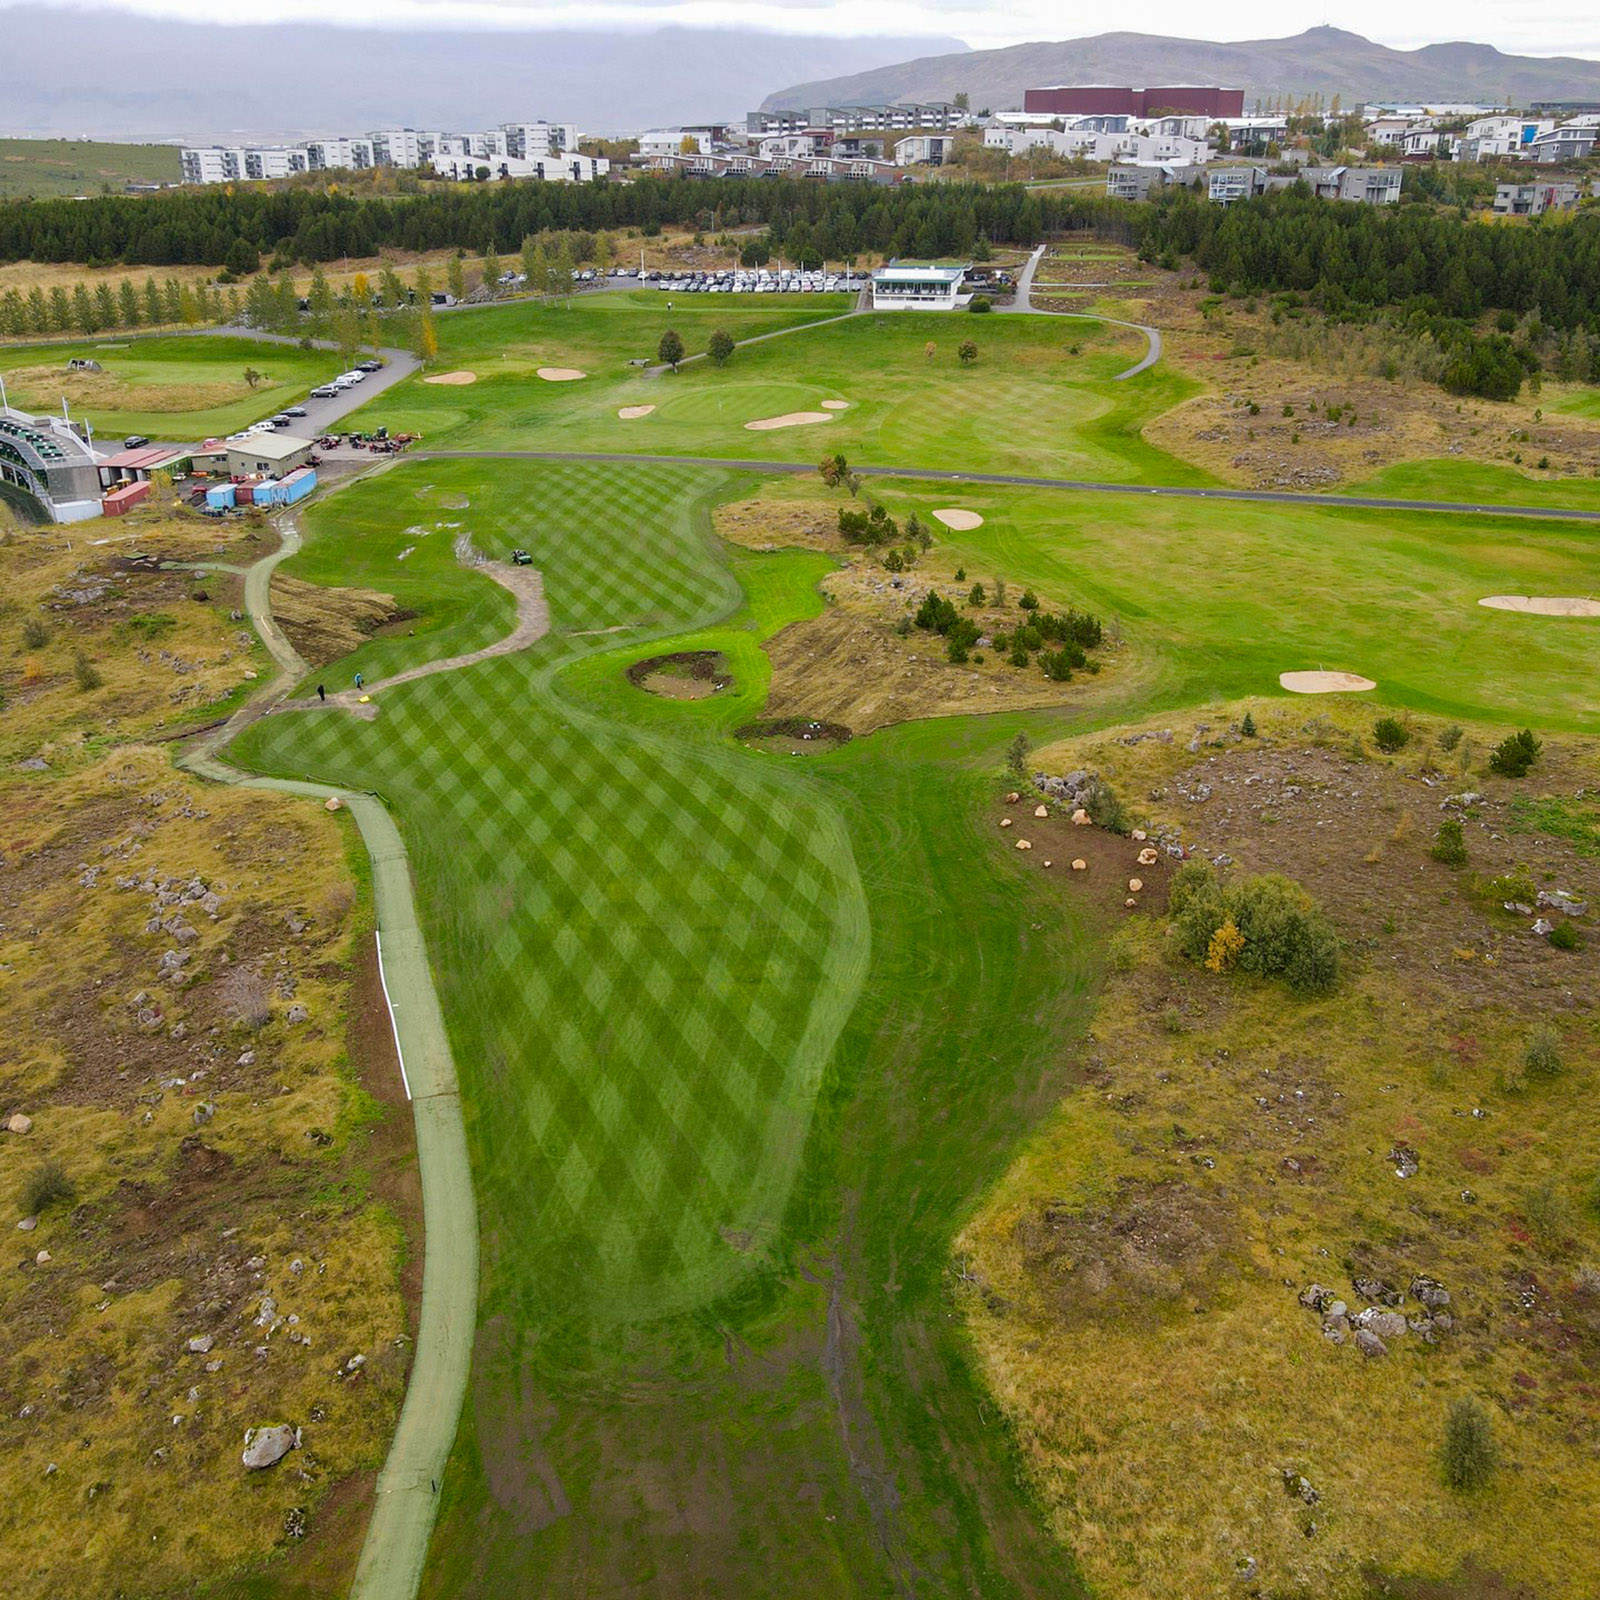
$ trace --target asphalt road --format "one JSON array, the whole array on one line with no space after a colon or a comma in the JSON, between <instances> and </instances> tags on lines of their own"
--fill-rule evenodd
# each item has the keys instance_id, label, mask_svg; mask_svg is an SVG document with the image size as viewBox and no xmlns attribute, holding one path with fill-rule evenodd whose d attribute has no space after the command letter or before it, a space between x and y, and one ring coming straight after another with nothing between
<instances>
[{"instance_id":1,"label":"asphalt road","mask_svg":"<svg viewBox=\"0 0 1600 1600\"><path fill-rule=\"evenodd\" d=\"M1309 510L1324 507L1436 512L1600 523L1600 511L1560 508L1238 489L1143 485L1010 474L995 474L852 463L865 476L923 481L1045 488L1080 492L1287 505ZM467 459L552 461L701 466L718 469L776 474L809 475L817 472L814 463L686 456L566 451L414 449L408 452L408 459Z\"/></svg>"}]
</instances>

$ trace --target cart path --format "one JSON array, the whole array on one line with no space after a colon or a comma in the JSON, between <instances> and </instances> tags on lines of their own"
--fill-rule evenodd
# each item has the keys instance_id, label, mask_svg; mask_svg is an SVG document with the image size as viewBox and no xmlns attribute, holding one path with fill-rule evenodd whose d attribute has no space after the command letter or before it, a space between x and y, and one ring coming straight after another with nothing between
<instances>
[{"instance_id":1,"label":"cart path","mask_svg":"<svg viewBox=\"0 0 1600 1600\"><path fill-rule=\"evenodd\" d=\"M441 673L457 670L529 647L550 632L550 618L541 573L532 567L501 567L474 551L464 564L510 590L518 606L516 627L500 640L472 652L431 661L375 681L329 694L325 703L364 716L376 715L375 707L362 703L363 696ZM269 708L273 711L314 709L325 704L313 696L279 700ZM301 681L311 671L308 667L295 681Z\"/></svg>"},{"instance_id":2,"label":"cart path","mask_svg":"<svg viewBox=\"0 0 1600 1600\"><path fill-rule=\"evenodd\" d=\"M1310 493L1218 487L1197 487L1144 484L852 463L863 476L946 483L1055 489L1063 491L1287 505L1312 510L1326 507L1421 512L1439 512L1600 523L1600 510ZM811 475L817 472L815 463L690 455L509 449L433 449L410 450L404 460L516 460L658 466L691 466L767 474Z\"/></svg>"},{"instance_id":3,"label":"cart path","mask_svg":"<svg viewBox=\"0 0 1600 1600\"><path fill-rule=\"evenodd\" d=\"M300 547L299 529L291 523L283 527L283 545L248 569L245 589L248 612L280 668L279 677L222 727L204 733L178 761L186 770L217 781L315 799L338 798L354 818L371 858L381 974L413 1113L424 1217L423 1280L415 1354L396 1431L375 1488L373 1508L351 1592L351 1600L413 1600L420 1586L443 1480L467 1387L476 1325L479 1259L477 1216L456 1072L417 914L406 848L394 821L377 796L314 783L246 776L217 755L241 728L280 702L309 669L271 617L269 582L275 566Z\"/></svg>"}]
</instances>

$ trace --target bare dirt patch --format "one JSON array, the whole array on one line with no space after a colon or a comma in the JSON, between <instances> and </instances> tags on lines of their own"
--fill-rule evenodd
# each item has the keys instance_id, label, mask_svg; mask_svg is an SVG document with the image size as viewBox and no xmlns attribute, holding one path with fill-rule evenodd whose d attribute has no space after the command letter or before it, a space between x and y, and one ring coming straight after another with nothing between
<instances>
[{"instance_id":1,"label":"bare dirt patch","mask_svg":"<svg viewBox=\"0 0 1600 1600\"><path fill-rule=\"evenodd\" d=\"M447 373L424 376L423 383L447 386L465 386L477 382L477 373L465 370L459 370Z\"/></svg>"},{"instance_id":2,"label":"bare dirt patch","mask_svg":"<svg viewBox=\"0 0 1600 1600\"><path fill-rule=\"evenodd\" d=\"M852 730L846 726L802 716L767 717L736 729L734 737L754 748L782 754L799 755L819 754L847 743L852 738Z\"/></svg>"},{"instance_id":3,"label":"bare dirt patch","mask_svg":"<svg viewBox=\"0 0 1600 1600\"><path fill-rule=\"evenodd\" d=\"M636 687L666 698L685 700L704 700L733 685L734 678L725 671L726 661L719 651L696 651L655 656L635 663L627 669L626 676Z\"/></svg>"},{"instance_id":4,"label":"bare dirt patch","mask_svg":"<svg viewBox=\"0 0 1600 1600\"><path fill-rule=\"evenodd\" d=\"M584 379L588 374L577 369L557 367L538 367L535 374L541 379L548 382L569 382Z\"/></svg>"},{"instance_id":5,"label":"bare dirt patch","mask_svg":"<svg viewBox=\"0 0 1600 1600\"><path fill-rule=\"evenodd\" d=\"M1360 675L1344 671L1303 670L1280 673L1279 681L1281 686L1292 693L1310 695L1349 692L1367 692L1377 687L1375 682Z\"/></svg>"},{"instance_id":6,"label":"bare dirt patch","mask_svg":"<svg viewBox=\"0 0 1600 1600\"><path fill-rule=\"evenodd\" d=\"M323 587L277 574L272 581L273 614L292 644L310 665L317 666L339 659L384 629L416 616L398 605L393 596L363 589Z\"/></svg>"},{"instance_id":7,"label":"bare dirt patch","mask_svg":"<svg viewBox=\"0 0 1600 1600\"><path fill-rule=\"evenodd\" d=\"M1530 614L1557 617L1600 617L1600 600L1574 597L1538 597L1501 595L1482 598L1477 604L1487 608Z\"/></svg>"},{"instance_id":8,"label":"bare dirt patch","mask_svg":"<svg viewBox=\"0 0 1600 1600\"><path fill-rule=\"evenodd\" d=\"M769 431L831 422L834 418L833 412L824 411L798 411L748 422L743 426L750 431Z\"/></svg>"}]
</instances>

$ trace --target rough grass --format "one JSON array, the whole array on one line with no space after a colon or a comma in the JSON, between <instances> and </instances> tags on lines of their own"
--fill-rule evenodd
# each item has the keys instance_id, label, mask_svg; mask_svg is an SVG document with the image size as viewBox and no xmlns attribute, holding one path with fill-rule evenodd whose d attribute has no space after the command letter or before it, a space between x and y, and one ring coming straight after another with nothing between
<instances>
[{"instance_id":1,"label":"rough grass","mask_svg":"<svg viewBox=\"0 0 1600 1600\"><path fill-rule=\"evenodd\" d=\"M303 398L312 387L333 375L337 354L230 337L128 337L92 341L0 346L0 372L5 374L12 404L44 413L59 411L62 397L83 396L73 411L91 422L103 441L139 432L154 438L192 440L223 436ZM66 367L73 357L101 360L103 374L69 374ZM241 376L248 366L265 375L253 391Z\"/></svg>"},{"instance_id":2,"label":"rough grass","mask_svg":"<svg viewBox=\"0 0 1600 1600\"><path fill-rule=\"evenodd\" d=\"M313 805L200 785L172 773L161 753L126 748L70 778L5 781L0 996L0 1098L34 1118L31 1133L0 1139L0 1194L12 1198L40 1164L57 1164L76 1193L46 1210L0 1284L0 1528L8 1553L7 1593L28 1600L63 1594L164 1593L284 1557L290 1508L305 1507L310 1544L324 1551L320 1512L331 1486L378 1465L404 1387L406 1314L397 1285L402 1244L394 1217L370 1197L372 1103L350 1077L343 1030L351 961L371 912L352 892L344 829ZM185 916L199 930L183 987L160 982L157 961L173 936L147 929L151 897L113 888L114 876L149 869L186 881L197 872L224 897L216 921L191 903ZM229 959L266 968L270 1020L253 1032L231 1023L217 993ZM280 1420L305 1427L305 1450L271 1472L247 1477L238 1458L246 1428ZM278 981L292 973L310 1021L291 1028ZM271 1329L254 1325L263 1293L298 1320ZM357 1351L368 1358L360 1378L346 1381L335 1370ZM207 1333L216 1341L208 1355L186 1354L186 1340ZM310 921L300 938L285 923L291 914Z\"/></svg>"},{"instance_id":3,"label":"rough grass","mask_svg":"<svg viewBox=\"0 0 1600 1600\"><path fill-rule=\"evenodd\" d=\"M179 155L176 146L59 139L0 139L0 199L88 195L120 191L127 183L177 183L180 177Z\"/></svg>"},{"instance_id":4,"label":"rough grass","mask_svg":"<svg viewBox=\"0 0 1600 1600\"><path fill-rule=\"evenodd\" d=\"M1135 1596L1217 1592L1250 1560L1270 1592L1360 1593L1362 1565L1407 1578L1447 1579L1466 1566L1502 1570L1554 1598L1588 1593L1586 1530L1600 1510L1600 1470L1585 1443L1600 1420L1582 1374L1595 1355L1597 1305L1580 1268L1600 1251L1600 1224L1578 1209L1598 1133L1591 1085L1600 1057L1587 960L1546 950L1426 858L1427 839L1392 832L1375 875L1358 852L1406 789L1373 769L1323 787L1299 759L1322 827L1290 827L1295 801L1234 808L1232 829L1184 804L1170 785L1185 765L1245 775L1273 748L1342 750L1362 718L1254 704L1262 741L1231 738L1197 758L1176 744L1075 740L1038 752L1044 771L1110 763L1128 790L1162 796L1142 808L1239 855L1243 870L1305 871L1309 853L1325 859L1316 885L1354 956L1334 997L1299 1003L1254 980L1220 978L1176 959L1156 922L1127 924L1113 944L1110 976L1084 1054L1089 1086L1062 1103L956 1243L968 1313L989 1379L1015 1429L1030 1476L1057 1529L1100 1591ZM1377 1362L1327 1342L1295 1293L1315 1280L1361 1309L1350 1276L1363 1270L1405 1289L1413 1273L1430 1272L1450 1287L1456 1328L1431 1349L1407 1333ZM1438 1461L1448 1406L1464 1392L1487 1401L1504 1461L1490 1494L1462 1498L1446 1487ZM1529 1032L1547 1018L1561 1030L1566 1070L1536 1083L1517 1068ZM1593 866L1547 840L1533 862L1543 880L1593 890ZM1593 744L1562 745L1560 783L1594 781ZM1421 1173L1400 1181L1384 1156L1399 1140L1421 1152ZM1534 1236L1529 1194L1549 1192L1560 1225ZM1284 1493L1282 1471L1306 1475L1321 1496L1314 1508ZM1471 830L1475 854L1488 855L1498 822ZM1240 708L1215 707L1204 719L1222 733Z\"/></svg>"}]
</instances>

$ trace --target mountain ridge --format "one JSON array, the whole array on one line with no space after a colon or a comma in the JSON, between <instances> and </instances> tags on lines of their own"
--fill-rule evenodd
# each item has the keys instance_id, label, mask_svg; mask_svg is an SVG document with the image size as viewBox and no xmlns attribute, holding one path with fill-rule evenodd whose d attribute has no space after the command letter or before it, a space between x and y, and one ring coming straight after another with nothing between
<instances>
[{"instance_id":1,"label":"mountain ridge","mask_svg":"<svg viewBox=\"0 0 1600 1600\"><path fill-rule=\"evenodd\" d=\"M797 83L768 96L763 109L792 110L822 105L948 99L966 91L975 109L1019 109L1025 88L1057 83L1167 84L1212 82L1245 89L1247 104L1274 97L1340 96L1346 105L1375 100L1503 101L1516 105L1544 99L1600 99L1600 62L1578 57L1519 57L1473 41L1445 41L1409 51L1394 50L1346 30L1323 25L1288 38L1219 42L1120 31L1066 41L1037 41L990 50L931 55L836 77Z\"/></svg>"},{"instance_id":2,"label":"mountain ridge","mask_svg":"<svg viewBox=\"0 0 1600 1600\"><path fill-rule=\"evenodd\" d=\"M868 69L929 45L922 37L798 37L745 29L659 28L644 32L380 29L297 23L193 24L103 8L87 10L0 5L0 135L206 142L358 133L384 126L474 128L520 117L576 122L587 132L634 130L691 120L740 119L776 84L802 73ZM938 38L933 44L956 55L966 48L958 39ZM115 70L85 70L85 63L114 63Z\"/></svg>"}]
</instances>

